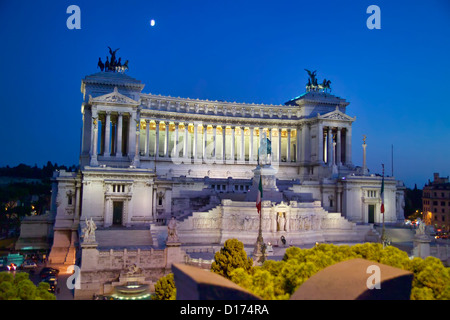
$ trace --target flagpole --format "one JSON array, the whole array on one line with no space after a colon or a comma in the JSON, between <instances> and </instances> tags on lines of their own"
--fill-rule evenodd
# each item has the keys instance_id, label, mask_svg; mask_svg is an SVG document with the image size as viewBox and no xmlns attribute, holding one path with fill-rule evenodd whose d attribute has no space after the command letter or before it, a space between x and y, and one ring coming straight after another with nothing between
<instances>
[{"instance_id":1,"label":"flagpole","mask_svg":"<svg viewBox=\"0 0 450 320\"><path fill-rule=\"evenodd\" d=\"M385 227L385 222L384 203L384 164L382 164L382 200L382 211L381 209L382 217L382 234L381 239L383 247L384 250L386 242Z\"/></svg>"},{"instance_id":2,"label":"flagpole","mask_svg":"<svg viewBox=\"0 0 450 320\"><path fill-rule=\"evenodd\" d=\"M256 205L259 216L259 227L258 234L253 253L253 259L254 257L253 265L256 266L260 266L264 263L265 259L265 249L264 242L262 234L262 206L262 171L260 167L258 165L258 167L260 171L260 175L258 191L257 201Z\"/></svg>"}]
</instances>

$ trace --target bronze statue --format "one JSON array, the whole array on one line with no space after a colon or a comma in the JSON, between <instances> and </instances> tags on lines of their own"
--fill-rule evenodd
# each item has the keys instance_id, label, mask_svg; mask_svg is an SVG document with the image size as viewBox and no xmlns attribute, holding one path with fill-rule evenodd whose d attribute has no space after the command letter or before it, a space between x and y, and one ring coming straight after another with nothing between
<instances>
[{"instance_id":1,"label":"bronze statue","mask_svg":"<svg viewBox=\"0 0 450 320\"><path fill-rule=\"evenodd\" d=\"M110 59L107 55L105 63L103 63L100 57L97 66L102 70L100 71L110 72L108 71L115 72L122 72L122 73L128 70L128 61L127 59L123 65L120 56L117 61L116 58L116 54L119 49L119 48L112 50L111 47L107 47L109 48L109 52L111 56Z\"/></svg>"},{"instance_id":2,"label":"bronze statue","mask_svg":"<svg viewBox=\"0 0 450 320\"><path fill-rule=\"evenodd\" d=\"M324 79L322 83L318 85L318 81L316 75L317 70L311 71L307 69L303 69L308 72L309 77L308 82L306 86L307 91L318 91L323 90L321 91L326 92L328 88L331 92L331 86L330 88L331 81L326 79Z\"/></svg>"},{"instance_id":3,"label":"bronze statue","mask_svg":"<svg viewBox=\"0 0 450 320\"><path fill-rule=\"evenodd\" d=\"M111 59L110 64L114 66L116 65L116 53L120 48L117 49L113 51L109 46L108 49L109 47L109 52L111 55Z\"/></svg>"},{"instance_id":4,"label":"bronze statue","mask_svg":"<svg viewBox=\"0 0 450 320\"><path fill-rule=\"evenodd\" d=\"M98 66L101 70L103 73L105 65L103 63L100 57L99 56Z\"/></svg>"},{"instance_id":5,"label":"bronze statue","mask_svg":"<svg viewBox=\"0 0 450 320\"><path fill-rule=\"evenodd\" d=\"M310 78L312 86L313 84L314 86L317 81L316 78L316 72L317 72L316 70L312 72L310 70L306 69L303 70L307 71L308 74Z\"/></svg>"},{"instance_id":6,"label":"bronze statue","mask_svg":"<svg viewBox=\"0 0 450 320\"><path fill-rule=\"evenodd\" d=\"M110 69L110 63L108 59L110 58L106 57L105 67L105 71L109 71Z\"/></svg>"}]
</instances>

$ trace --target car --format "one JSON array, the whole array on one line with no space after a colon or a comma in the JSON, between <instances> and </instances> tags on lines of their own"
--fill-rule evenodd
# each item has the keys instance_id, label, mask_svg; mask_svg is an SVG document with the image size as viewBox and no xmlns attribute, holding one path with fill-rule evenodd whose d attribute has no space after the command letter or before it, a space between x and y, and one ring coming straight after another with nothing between
<instances>
[{"instance_id":1,"label":"car","mask_svg":"<svg viewBox=\"0 0 450 320\"><path fill-rule=\"evenodd\" d=\"M57 276L59 274L59 270L54 268L49 267L45 267L41 270L40 275L41 279L46 278L50 276Z\"/></svg>"},{"instance_id":2,"label":"car","mask_svg":"<svg viewBox=\"0 0 450 320\"><path fill-rule=\"evenodd\" d=\"M33 269L37 268L37 264L33 261L31 260L27 260L22 264L22 268L25 269Z\"/></svg>"},{"instance_id":3,"label":"car","mask_svg":"<svg viewBox=\"0 0 450 320\"><path fill-rule=\"evenodd\" d=\"M48 283L50 285L49 290L49 292L54 293L56 291L57 281L57 277L53 275L54 276L49 276L44 278L42 281Z\"/></svg>"},{"instance_id":4,"label":"car","mask_svg":"<svg viewBox=\"0 0 450 320\"><path fill-rule=\"evenodd\" d=\"M15 263L11 263L7 265L7 270L10 271L16 271L17 269L17 265Z\"/></svg>"}]
</instances>

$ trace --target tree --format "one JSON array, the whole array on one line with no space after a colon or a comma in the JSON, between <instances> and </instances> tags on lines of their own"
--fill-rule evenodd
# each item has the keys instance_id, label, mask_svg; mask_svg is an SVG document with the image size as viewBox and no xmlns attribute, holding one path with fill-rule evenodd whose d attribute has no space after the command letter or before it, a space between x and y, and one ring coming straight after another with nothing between
<instances>
[{"instance_id":1,"label":"tree","mask_svg":"<svg viewBox=\"0 0 450 320\"><path fill-rule=\"evenodd\" d=\"M48 292L49 284L41 282L37 287L34 284L29 278L29 274L22 272L16 273L15 276L7 272L0 272L0 300L55 300L56 296Z\"/></svg>"},{"instance_id":2,"label":"tree","mask_svg":"<svg viewBox=\"0 0 450 320\"><path fill-rule=\"evenodd\" d=\"M155 285L155 294L152 298L152 300L175 300L176 298L176 290L173 273L171 273L159 279Z\"/></svg>"},{"instance_id":3,"label":"tree","mask_svg":"<svg viewBox=\"0 0 450 320\"><path fill-rule=\"evenodd\" d=\"M411 299L418 300L450 300L450 268L446 268L439 259L430 256L425 259L417 258L410 260L406 252L391 246L384 248L380 243L367 243L350 246L344 245L339 246L331 244L321 244L309 249L302 249L295 247L287 248L282 261L267 261L260 267L253 267L249 272L242 269L236 269L232 274L231 280L244 288L265 299L287 299L308 279L317 272L333 264L346 260L356 258L362 258L406 270L411 271L414 275L411 294Z\"/></svg>"},{"instance_id":4,"label":"tree","mask_svg":"<svg viewBox=\"0 0 450 320\"><path fill-rule=\"evenodd\" d=\"M232 271L238 268L243 268L245 272L249 272L253 265L253 261L251 258L247 258L243 243L236 239L229 239L224 242L224 247L220 249L220 251L216 253L214 257L214 261L211 266L211 271L218 274L223 276L228 279L231 279L232 275Z\"/></svg>"}]
</instances>

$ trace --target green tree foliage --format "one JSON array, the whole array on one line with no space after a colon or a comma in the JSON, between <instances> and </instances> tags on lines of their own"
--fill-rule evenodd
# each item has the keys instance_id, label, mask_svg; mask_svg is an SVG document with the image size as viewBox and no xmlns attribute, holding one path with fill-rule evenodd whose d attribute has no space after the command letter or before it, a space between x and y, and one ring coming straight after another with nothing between
<instances>
[{"instance_id":1,"label":"green tree foliage","mask_svg":"<svg viewBox=\"0 0 450 320\"><path fill-rule=\"evenodd\" d=\"M265 299L288 299L306 280L319 271L338 262L355 258L361 258L392 266L413 272L414 278L412 285L411 299L418 300L450 300L450 269L445 267L439 259L431 257L425 259L417 258L410 260L406 253L394 247L390 246L383 249L382 245L377 243L366 243L351 246L343 245L321 244L309 249L301 249L293 246L287 249L282 261L267 261L260 267L254 267L250 270L238 269L231 273L231 280L244 288Z\"/></svg>"},{"instance_id":2,"label":"green tree foliage","mask_svg":"<svg viewBox=\"0 0 450 320\"><path fill-rule=\"evenodd\" d=\"M20 272L15 274L15 277L13 274L6 272L0 272L0 300L55 300L56 296L48 292L49 284L41 282L37 287L34 284L29 278L28 273Z\"/></svg>"},{"instance_id":3,"label":"green tree foliage","mask_svg":"<svg viewBox=\"0 0 450 320\"><path fill-rule=\"evenodd\" d=\"M233 270L239 268L243 268L247 273L252 267L253 261L251 258L247 258L243 243L236 239L229 239L224 243L224 247L220 251L216 253L214 257L214 261L211 266L211 271L218 274L223 276L228 279L231 279Z\"/></svg>"},{"instance_id":4,"label":"green tree foliage","mask_svg":"<svg viewBox=\"0 0 450 320\"><path fill-rule=\"evenodd\" d=\"M154 300L175 300L176 298L176 290L173 272L159 279L155 285L155 295L151 297Z\"/></svg>"},{"instance_id":5,"label":"green tree foliage","mask_svg":"<svg viewBox=\"0 0 450 320\"><path fill-rule=\"evenodd\" d=\"M428 257L425 259L415 258L410 262L409 270L414 273L413 285L411 299L416 300L450 300L450 268L445 268L439 259L432 257Z\"/></svg>"}]
</instances>

